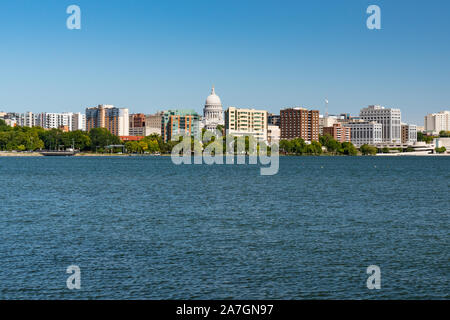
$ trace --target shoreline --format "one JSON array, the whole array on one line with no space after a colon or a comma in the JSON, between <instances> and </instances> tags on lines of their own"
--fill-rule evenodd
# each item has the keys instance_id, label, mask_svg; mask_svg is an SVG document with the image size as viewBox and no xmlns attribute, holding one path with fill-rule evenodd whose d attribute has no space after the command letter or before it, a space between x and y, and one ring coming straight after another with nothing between
<instances>
[{"instance_id":1,"label":"shoreline","mask_svg":"<svg viewBox=\"0 0 450 320\"><path fill-rule=\"evenodd\" d=\"M440 154L417 154L399 153L394 154L378 154L370 156L366 156L360 155L353 156L324 154L320 155L290 155L280 154L279 157L308 157L312 156L319 157L403 157L407 156L414 157L441 157L450 156L450 153ZM72 156L65 156L68 157L165 157L172 156L169 154L154 155L150 154L117 154L83 153L79 153ZM8 152L0 151L0 157L45 157L38 152Z\"/></svg>"}]
</instances>

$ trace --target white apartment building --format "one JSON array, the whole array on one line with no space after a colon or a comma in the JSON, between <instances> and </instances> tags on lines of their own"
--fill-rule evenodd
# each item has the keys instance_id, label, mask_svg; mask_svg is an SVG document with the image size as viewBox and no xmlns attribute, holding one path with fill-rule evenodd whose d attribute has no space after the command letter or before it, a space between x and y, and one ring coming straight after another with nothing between
<instances>
[{"instance_id":1,"label":"white apartment building","mask_svg":"<svg viewBox=\"0 0 450 320\"><path fill-rule=\"evenodd\" d=\"M76 113L73 113L72 118L72 131L80 130L82 131L86 131L86 115L80 112Z\"/></svg>"},{"instance_id":2,"label":"white apartment building","mask_svg":"<svg viewBox=\"0 0 450 320\"><path fill-rule=\"evenodd\" d=\"M382 125L382 142L393 143L401 143L401 113L400 109L389 108L385 108L380 106L373 105L366 108L361 109L360 114L360 119L366 121L370 122L374 121Z\"/></svg>"},{"instance_id":3,"label":"white apartment building","mask_svg":"<svg viewBox=\"0 0 450 320\"><path fill-rule=\"evenodd\" d=\"M430 114L426 116L425 117L425 131L434 134L439 134L440 131L450 131L450 111L440 111L442 112Z\"/></svg>"},{"instance_id":4,"label":"white apartment building","mask_svg":"<svg viewBox=\"0 0 450 320\"><path fill-rule=\"evenodd\" d=\"M63 126L68 128L69 131L72 131L72 119L73 113L68 112L66 113L44 113L36 114L35 121L35 125L47 129L57 129Z\"/></svg>"},{"instance_id":5,"label":"white apartment building","mask_svg":"<svg viewBox=\"0 0 450 320\"><path fill-rule=\"evenodd\" d=\"M239 137L240 136L251 135L258 141L262 141L267 142L267 134L268 112L264 110L246 109L237 108L233 107L229 107L225 112L225 128L228 134Z\"/></svg>"},{"instance_id":6,"label":"white apartment building","mask_svg":"<svg viewBox=\"0 0 450 320\"><path fill-rule=\"evenodd\" d=\"M116 123L117 123L118 134L116 135L121 136L129 136L129 110L126 108L119 108L121 109L114 110L114 117L117 117ZM118 112L115 111L119 110L118 111Z\"/></svg>"},{"instance_id":7,"label":"white apartment building","mask_svg":"<svg viewBox=\"0 0 450 320\"><path fill-rule=\"evenodd\" d=\"M379 144L383 142L382 136L383 132L383 125L374 121L371 122L365 121L361 122L349 122L344 124L345 127L349 127L351 132L351 141L357 148L365 144L371 145L375 145Z\"/></svg>"},{"instance_id":8,"label":"white apartment building","mask_svg":"<svg viewBox=\"0 0 450 320\"><path fill-rule=\"evenodd\" d=\"M20 114L19 114L17 118L15 119L18 126L28 127L32 127L35 126L34 116L32 112L28 112Z\"/></svg>"}]
</instances>

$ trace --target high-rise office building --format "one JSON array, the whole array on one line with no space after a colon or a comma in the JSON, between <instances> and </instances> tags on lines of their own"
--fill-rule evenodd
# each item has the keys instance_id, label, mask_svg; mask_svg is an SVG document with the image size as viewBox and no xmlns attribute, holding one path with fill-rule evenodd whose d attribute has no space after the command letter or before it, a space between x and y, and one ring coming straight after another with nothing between
<instances>
[{"instance_id":1,"label":"high-rise office building","mask_svg":"<svg viewBox=\"0 0 450 320\"><path fill-rule=\"evenodd\" d=\"M382 142L387 143L401 143L401 113L400 109L389 108L385 108L381 106L372 105L366 108L361 109L360 114L360 119L370 122L373 121L382 124Z\"/></svg>"},{"instance_id":2,"label":"high-rise office building","mask_svg":"<svg viewBox=\"0 0 450 320\"><path fill-rule=\"evenodd\" d=\"M351 141L355 146L359 147L365 144L372 145L374 146L383 142L382 136L383 130L383 125L380 123L374 121L370 122L366 121L357 121L353 122L344 123L344 127L349 128L351 136Z\"/></svg>"},{"instance_id":3,"label":"high-rise office building","mask_svg":"<svg viewBox=\"0 0 450 320\"><path fill-rule=\"evenodd\" d=\"M281 140L287 140L297 138L301 138L306 141L319 141L319 110L308 110L304 108L295 107L297 108L288 108L280 111L280 120Z\"/></svg>"}]
</instances>

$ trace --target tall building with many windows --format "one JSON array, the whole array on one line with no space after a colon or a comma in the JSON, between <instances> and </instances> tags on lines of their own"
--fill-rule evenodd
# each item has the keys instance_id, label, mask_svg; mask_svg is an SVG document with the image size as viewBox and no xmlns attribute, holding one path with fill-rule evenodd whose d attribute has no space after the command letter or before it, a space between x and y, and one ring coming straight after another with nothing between
<instances>
[{"instance_id":1,"label":"tall building with many windows","mask_svg":"<svg viewBox=\"0 0 450 320\"><path fill-rule=\"evenodd\" d=\"M129 136L129 113L128 109L124 108L117 108L111 105L99 105L99 106L86 109L86 130L88 131L94 128L105 128L109 130L112 134L119 136Z\"/></svg>"},{"instance_id":2,"label":"tall building with many windows","mask_svg":"<svg viewBox=\"0 0 450 320\"><path fill-rule=\"evenodd\" d=\"M162 135L161 131L162 127L162 120L163 112L159 112L150 115L146 115L145 123L146 131L146 136L153 134L155 134Z\"/></svg>"},{"instance_id":3,"label":"tall building with many windows","mask_svg":"<svg viewBox=\"0 0 450 320\"><path fill-rule=\"evenodd\" d=\"M353 122L344 123L344 127L349 128L351 136L351 141L355 146L359 147L362 145L366 144L374 146L383 142L382 136L383 134L383 125L380 123L374 121L370 122L366 121L357 121Z\"/></svg>"},{"instance_id":4,"label":"tall building with many windows","mask_svg":"<svg viewBox=\"0 0 450 320\"><path fill-rule=\"evenodd\" d=\"M242 136L250 135L254 137L257 141L262 141L267 142L267 130L268 112L264 110L248 109L229 107L225 112L225 127L226 133L237 137Z\"/></svg>"},{"instance_id":5,"label":"tall building with many windows","mask_svg":"<svg viewBox=\"0 0 450 320\"><path fill-rule=\"evenodd\" d=\"M193 110L167 110L169 111L164 111L161 117L161 134L165 142L169 141L179 135L199 136L199 115Z\"/></svg>"},{"instance_id":6,"label":"tall building with many windows","mask_svg":"<svg viewBox=\"0 0 450 320\"><path fill-rule=\"evenodd\" d=\"M369 122L374 121L382 125L382 143L401 143L401 113L400 109L389 108L385 108L381 106L372 105L366 108L361 109L360 114L360 119L364 120Z\"/></svg>"},{"instance_id":7,"label":"tall building with many windows","mask_svg":"<svg viewBox=\"0 0 450 320\"><path fill-rule=\"evenodd\" d=\"M129 135L132 136L145 136L145 114L140 113L138 114L130 114L129 117Z\"/></svg>"},{"instance_id":8,"label":"tall building with many windows","mask_svg":"<svg viewBox=\"0 0 450 320\"><path fill-rule=\"evenodd\" d=\"M73 113L68 112L64 113L48 113L44 112L36 115L35 121L36 125L46 129L56 129L64 127L66 130L71 131L73 130Z\"/></svg>"},{"instance_id":9,"label":"tall building with many windows","mask_svg":"<svg viewBox=\"0 0 450 320\"><path fill-rule=\"evenodd\" d=\"M402 141L400 141L404 144L414 144L416 141L417 143L417 127L416 125L408 124L403 123L401 127L402 129Z\"/></svg>"},{"instance_id":10,"label":"tall building with many windows","mask_svg":"<svg viewBox=\"0 0 450 320\"><path fill-rule=\"evenodd\" d=\"M77 112L79 113L74 113L72 116L72 130L75 131L77 130L86 131L86 115L81 113L82 112Z\"/></svg>"},{"instance_id":11,"label":"tall building with many windows","mask_svg":"<svg viewBox=\"0 0 450 320\"><path fill-rule=\"evenodd\" d=\"M440 131L450 131L450 111L440 111L442 112L429 114L425 117L425 131L432 134L439 134Z\"/></svg>"},{"instance_id":12,"label":"tall building with many windows","mask_svg":"<svg viewBox=\"0 0 450 320\"><path fill-rule=\"evenodd\" d=\"M159 112L153 115L137 114L131 114L129 124L129 136L148 136L152 134L156 134L161 135L161 124L162 114L163 113Z\"/></svg>"},{"instance_id":13,"label":"tall building with many windows","mask_svg":"<svg viewBox=\"0 0 450 320\"><path fill-rule=\"evenodd\" d=\"M323 135L327 135L326 134L330 135L334 139L341 143L346 142L351 142L351 129L352 128L343 126L341 123L334 123L332 126L323 128Z\"/></svg>"},{"instance_id":14,"label":"tall building with many windows","mask_svg":"<svg viewBox=\"0 0 450 320\"><path fill-rule=\"evenodd\" d=\"M35 125L47 129L57 129L59 128L70 131L81 130L85 131L86 127L86 119L84 114L80 113L65 112L63 113L51 113L43 112L35 115Z\"/></svg>"},{"instance_id":15,"label":"tall building with many windows","mask_svg":"<svg viewBox=\"0 0 450 320\"><path fill-rule=\"evenodd\" d=\"M34 116L32 112L25 112L27 113L18 114L16 118L15 118L17 126L27 127L31 127L35 126L35 120Z\"/></svg>"},{"instance_id":16,"label":"tall building with many windows","mask_svg":"<svg viewBox=\"0 0 450 320\"><path fill-rule=\"evenodd\" d=\"M297 107L295 108L288 108L280 111L280 132L281 130L280 138L283 140L287 140L297 138L301 138L306 141L319 141L319 110L308 110L304 108Z\"/></svg>"}]
</instances>

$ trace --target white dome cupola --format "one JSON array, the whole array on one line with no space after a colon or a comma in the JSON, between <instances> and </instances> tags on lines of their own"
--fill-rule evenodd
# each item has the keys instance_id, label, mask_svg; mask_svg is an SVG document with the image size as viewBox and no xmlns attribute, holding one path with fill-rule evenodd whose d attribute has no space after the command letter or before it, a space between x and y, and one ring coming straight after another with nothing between
<instances>
[{"instance_id":1,"label":"white dome cupola","mask_svg":"<svg viewBox=\"0 0 450 320\"><path fill-rule=\"evenodd\" d=\"M221 102L220 97L215 94L215 88L213 85L211 92L211 93L207 98L205 103L205 107L208 106L214 105L218 105L218 106L222 107L222 106Z\"/></svg>"},{"instance_id":2,"label":"white dome cupola","mask_svg":"<svg viewBox=\"0 0 450 320\"><path fill-rule=\"evenodd\" d=\"M223 114L223 110L221 100L219 96L215 92L215 87L213 86L210 94L207 98L205 104L203 115L204 115L203 122L203 127L210 131L214 131L218 125L223 125L224 123Z\"/></svg>"}]
</instances>

